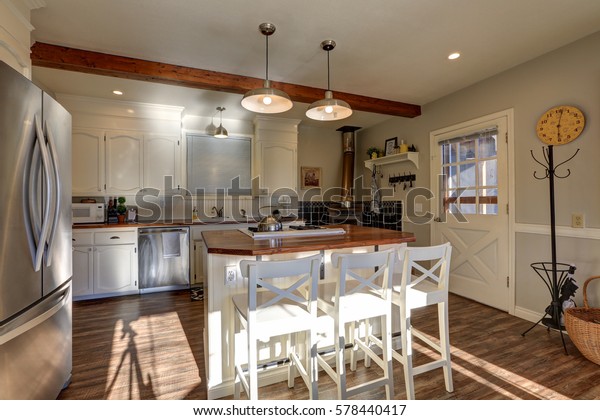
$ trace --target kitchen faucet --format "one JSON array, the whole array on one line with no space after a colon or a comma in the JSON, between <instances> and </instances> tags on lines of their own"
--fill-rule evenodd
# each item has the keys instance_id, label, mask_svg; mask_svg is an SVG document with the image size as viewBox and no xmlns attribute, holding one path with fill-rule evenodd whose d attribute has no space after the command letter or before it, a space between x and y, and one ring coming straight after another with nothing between
<instances>
[{"instance_id":1,"label":"kitchen faucet","mask_svg":"<svg viewBox=\"0 0 600 420\"><path fill-rule=\"evenodd\" d=\"M212 210L215 214L216 212L217 217L223 217L223 207L222 207L219 209L218 209L214 206L213 205Z\"/></svg>"}]
</instances>

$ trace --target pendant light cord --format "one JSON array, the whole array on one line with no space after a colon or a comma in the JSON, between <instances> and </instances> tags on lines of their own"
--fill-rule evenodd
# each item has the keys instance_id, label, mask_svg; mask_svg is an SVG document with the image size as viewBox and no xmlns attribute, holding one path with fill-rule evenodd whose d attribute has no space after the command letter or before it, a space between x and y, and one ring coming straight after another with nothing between
<instances>
[{"instance_id":1,"label":"pendant light cord","mask_svg":"<svg viewBox=\"0 0 600 420\"><path fill-rule=\"evenodd\" d=\"M328 67L327 74L327 90L330 91L330 54L329 56L330 51L328 49L327 54L327 69Z\"/></svg>"},{"instance_id":2,"label":"pendant light cord","mask_svg":"<svg viewBox=\"0 0 600 420\"><path fill-rule=\"evenodd\" d=\"M269 54L268 40L269 36L267 35L265 35L266 41L266 80L269 80L268 71L269 66L269 62L268 58Z\"/></svg>"}]
</instances>

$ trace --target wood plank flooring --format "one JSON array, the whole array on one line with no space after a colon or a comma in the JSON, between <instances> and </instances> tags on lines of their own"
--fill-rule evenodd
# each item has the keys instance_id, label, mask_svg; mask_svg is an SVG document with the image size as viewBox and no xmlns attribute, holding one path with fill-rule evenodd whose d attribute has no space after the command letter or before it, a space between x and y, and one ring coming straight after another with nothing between
<instances>
[{"instance_id":1,"label":"wood plank flooring","mask_svg":"<svg viewBox=\"0 0 600 420\"><path fill-rule=\"evenodd\" d=\"M203 344L203 301L191 301L188 291L179 291L130 296L73 303L73 376L71 385L60 394L59 399L71 400L93 399L97 400L206 399ZM600 366L585 359L566 336L568 355L564 354L558 332L538 326L522 338L521 333L530 327L531 323L461 297L450 295L450 338L452 349L454 392L446 393L441 369L417 376L415 380L416 398L435 400L453 399L466 400L523 399L600 399ZM259 392L262 399L307 399L307 389L300 378L292 390L284 382L261 388ZM413 316L413 324L430 335L437 335L437 313L433 307L418 310ZM360 362L357 372L349 372L348 383L368 380L379 373L375 363L367 370ZM336 399L334 384L325 373L319 376L319 398ZM401 365L394 361L395 399L406 398ZM416 349L416 363L427 361L431 352L419 345ZM360 399L384 399L386 394L382 390L358 395Z\"/></svg>"}]
</instances>

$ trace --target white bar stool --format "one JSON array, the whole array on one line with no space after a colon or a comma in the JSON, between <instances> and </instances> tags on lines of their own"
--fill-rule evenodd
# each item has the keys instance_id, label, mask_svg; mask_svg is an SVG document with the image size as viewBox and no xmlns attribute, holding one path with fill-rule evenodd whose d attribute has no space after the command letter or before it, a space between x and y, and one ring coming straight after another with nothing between
<instances>
[{"instance_id":1,"label":"white bar stool","mask_svg":"<svg viewBox=\"0 0 600 420\"><path fill-rule=\"evenodd\" d=\"M401 273L394 276L394 283L392 297L392 302L400 310L401 334L401 349L393 351L393 357L403 365L407 399L415 399L414 382L414 376L429 371L442 367L447 391L453 392L449 335L448 310L448 290L451 253L452 248L449 242L442 245L422 247L400 247L398 251L399 264L402 268ZM422 332L413 327L411 323L411 310L435 304L438 308L439 340L432 340ZM417 366L413 366L413 357L412 340L414 335L441 354L439 359Z\"/></svg>"},{"instance_id":2,"label":"white bar stool","mask_svg":"<svg viewBox=\"0 0 600 420\"><path fill-rule=\"evenodd\" d=\"M335 370L321 354L317 356L319 364L337 385L337 398L342 400L368 390L385 386L386 398L390 399L394 397L393 382L391 335L391 292L393 269L396 254L394 248L383 251L364 253L333 253L331 257L333 266L339 269L339 278L334 282L319 284L318 302L320 310L333 319L334 329L333 335L334 345ZM345 332L345 324L350 324L350 336L348 342L353 346L357 346L383 369L383 377L349 388L346 384L346 369L344 353L346 345ZM372 337L359 338L354 330L356 322L377 317L381 319L381 329L382 337L380 343L383 349L382 356L378 355L369 347L368 342L378 338ZM356 365L353 357L351 364Z\"/></svg>"},{"instance_id":3,"label":"white bar stool","mask_svg":"<svg viewBox=\"0 0 600 420\"><path fill-rule=\"evenodd\" d=\"M241 361L240 350L234 348L235 368L234 397L240 399L240 383L251 400L258 399L258 341L268 341L271 337L290 335L288 375L288 386L293 387L297 370L308 387L310 399L318 399L317 344L315 326L317 319L317 286L321 256L317 255L291 260L264 261L244 260L240 262L241 274L248 279L248 294L232 296L234 308L236 328L234 346L240 338L240 325L245 329L247 360ZM295 344L297 339L293 336L304 332L307 363L303 365ZM245 371L243 364L248 365Z\"/></svg>"}]
</instances>

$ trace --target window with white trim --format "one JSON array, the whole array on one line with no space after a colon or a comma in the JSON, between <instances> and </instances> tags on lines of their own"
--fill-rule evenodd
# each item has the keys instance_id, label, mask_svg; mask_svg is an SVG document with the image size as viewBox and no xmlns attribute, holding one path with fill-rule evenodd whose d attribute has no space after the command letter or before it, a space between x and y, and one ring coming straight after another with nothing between
<instances>
[{"instance_id":1,"label":"window with white trim","mask_svg":"<svg viewBox=\"0 0 600 420\"><path fill-rule=\"evenodd\" d=\"M494 215L498 215L498 188L497 165L498 129L495 127L458 137L441 141L439 145L441 149L442 165L444 179L442 184L444 212L452 213Z\"/></svg>"}]
</instances>

